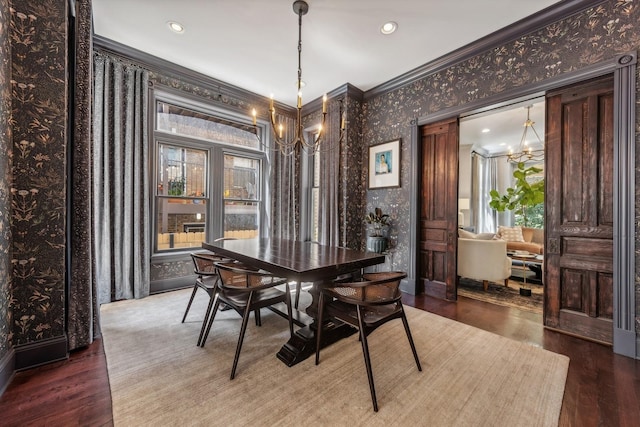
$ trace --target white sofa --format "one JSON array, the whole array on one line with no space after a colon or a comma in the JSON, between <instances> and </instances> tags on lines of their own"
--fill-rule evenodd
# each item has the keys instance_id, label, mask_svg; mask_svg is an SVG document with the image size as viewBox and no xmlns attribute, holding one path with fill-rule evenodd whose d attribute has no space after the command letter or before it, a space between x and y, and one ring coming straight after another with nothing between
<instances>
[{"instance_id":1,"label":"white sofa","mask_svg":"<svg viewBox=\"0 0 640 427\"><path fill-rule=\"evenodd\" d=\"M459 238L458 243L457 276L464 277L483 282L483 287L485 291L488 289L488 282L494 282L503 283L508 287L508 280L511 275L511 260L507 255L507 242L502 240L486 240L466 238Z\"/></svg>"}]
</instances>

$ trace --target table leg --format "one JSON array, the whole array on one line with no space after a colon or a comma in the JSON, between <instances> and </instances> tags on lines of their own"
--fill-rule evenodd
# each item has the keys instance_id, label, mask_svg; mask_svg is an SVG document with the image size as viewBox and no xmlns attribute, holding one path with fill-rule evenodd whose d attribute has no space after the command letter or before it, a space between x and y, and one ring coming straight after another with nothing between
<instances>
[{"instance_id":1,"label":"table leg","mask_svg":"<svg viewBox=\"0 0 640 427\"><path fill-rule=\"evenodd\" d=\"M312 296L312 301L306 310L307 317L311 322L294 332L294 335L282 347L277 354L278 359L288 366L292 366L315 354L316 350L316 337L319 294L319 288L323 285L317 282L309 291ZM322 348L330 345L357 332L357 330L341 322L329 318L323 325L322 342Z\"/></svg>"}]
</instances>

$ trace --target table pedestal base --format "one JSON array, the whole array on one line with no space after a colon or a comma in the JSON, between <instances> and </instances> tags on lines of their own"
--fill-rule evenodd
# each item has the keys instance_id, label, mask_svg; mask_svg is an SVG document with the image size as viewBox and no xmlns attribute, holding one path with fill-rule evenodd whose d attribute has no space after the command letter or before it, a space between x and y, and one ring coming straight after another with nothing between
<instances>
[{"instance_id":1,"label":"table pedestal base","mask_svg":"<svg viewBox=\"0 0 640 427\"><path fill-rule=\"evenodd\" d=\"M282 347L277 354L278 359L290 367L298 363L315 354L316 350L316 337L315 332L316 326L315 322L312 324L304 327L294 332L293 337L286 343ZM325 325L322 335L322 348L332 344L357 332L357 330L341 323L337 324L330 322Z\"/></svg>"}]
</instances>

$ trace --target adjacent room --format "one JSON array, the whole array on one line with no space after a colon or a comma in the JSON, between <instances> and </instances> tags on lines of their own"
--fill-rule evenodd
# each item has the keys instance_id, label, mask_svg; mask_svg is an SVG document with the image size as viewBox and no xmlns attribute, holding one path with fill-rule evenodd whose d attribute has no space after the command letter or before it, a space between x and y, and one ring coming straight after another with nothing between
<instances>
[{"instance_id":1,"label":"adjacent room","mask_svg":"<svg viewBox=\"0 0 640 427\"><path fill-rule=\"evenodd\" d=\"M538 96L465 116L460 119L460 144L458 206L458 239L473 239L458 241L458 273L460 277L457 294L484 301L511 306L539 313L543 312L544 218L544 154L545 98Z\"/></svg>"}]
</instances>

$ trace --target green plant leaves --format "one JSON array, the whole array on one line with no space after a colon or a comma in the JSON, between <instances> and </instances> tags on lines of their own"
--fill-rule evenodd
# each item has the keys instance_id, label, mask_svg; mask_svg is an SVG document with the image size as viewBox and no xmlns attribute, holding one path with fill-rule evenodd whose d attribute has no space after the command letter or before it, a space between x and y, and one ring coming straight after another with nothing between
<instances>
[{"instance_id":1,"label":"green plant leaves","mask_svg":"<svg viewBox=\"0 0 640 427\"><path fill-rule=\"evenodd\" d=\"M514 187L507 188L505 194L501 195L498 191L494 189L489 192L491 199L489 206L496 211L503 212L506 210L516 211L523 219L524 225L527 226L527 219L526 212L528 208L544 203L545 196L544 193L545 184L543 179L531 182L531 176L541 172L543 170L534 166L526 167L524 163L520 162L513 174L515 181Z\"/></svg>"}]
</instances>

